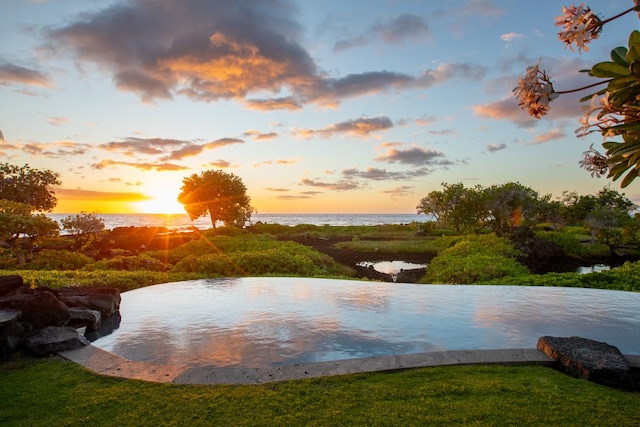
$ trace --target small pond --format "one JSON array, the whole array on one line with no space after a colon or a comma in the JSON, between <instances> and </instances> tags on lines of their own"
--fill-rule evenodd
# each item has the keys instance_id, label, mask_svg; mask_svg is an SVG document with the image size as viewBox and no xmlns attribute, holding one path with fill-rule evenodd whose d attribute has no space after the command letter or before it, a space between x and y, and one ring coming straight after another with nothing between
<instances>
[{"instance_id":1,"label":"small pond","mask_svg":"<svg viewBox=\"0 0 640 427\"><path fill-rule=\"evenodd\" d=\"M572 288L401 284L308 278L235 278L198 280L152 286L123 293L121 308L122 320L118 330L93 342L95 346L129 359L154 363L189 366L248 367L266 367L279 365L431 351L521 348L535 348L538 338L544 335L585 337L615 345L624 353L640 355L640 293Z\"/></svg>"},{"instance_id":2,"label":"small pond","mask_svg":"<svg viewBox=\"0 0 640 427\"><path fill-rule=\"evenodd\" d=\"M395 282L401 272L405 271L422 269L426 268L427 264L419 264L402 261L380 261L378 262L364 261L358 263L357 266L367 268L372 268L376 271L391 276L394 282Z\"/></svg>"}]
</instances>

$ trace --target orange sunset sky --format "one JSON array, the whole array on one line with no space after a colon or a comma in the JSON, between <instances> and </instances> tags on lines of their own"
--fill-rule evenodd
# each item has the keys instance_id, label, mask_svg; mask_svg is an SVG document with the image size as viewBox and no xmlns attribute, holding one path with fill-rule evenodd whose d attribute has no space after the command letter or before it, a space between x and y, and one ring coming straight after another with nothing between
<instances>
[{"instance_id":1,"label":"orange sunset sky","mask_svg":"<svg viewBox=\"0 0 640 427\"><path fill-rule=\"evenodd\" d=\"M559 91L592 81L579 71L607 58L612 47L625 45L630 29L637 27L638 17L632 14L607 27L586 53L570 52L558 41L555 20L565 3L486 0L448 0L436 2L401 0L305 1L273 0L64 0L8 0L0 2L0 131L0 158L10 163L54 170L62 176L55 213L185 212L176 200L183 177L209 169L222 169L242 178L254 205L260 213L414 213L420 199L446 182L488 186L513 181L559 197L563 189L589 195L610 183L593 178L577 164L591 144L599 148L602 136L574 137L582 112L577 101L583 94L560 96L545 119L535 120L520 110L511 92L526 68L539 60ZM630 1L605 1L591 5L604 18L630 7ZM626 196L638 203L640 193L632 184Z\"/></svg>"}]
</instances>

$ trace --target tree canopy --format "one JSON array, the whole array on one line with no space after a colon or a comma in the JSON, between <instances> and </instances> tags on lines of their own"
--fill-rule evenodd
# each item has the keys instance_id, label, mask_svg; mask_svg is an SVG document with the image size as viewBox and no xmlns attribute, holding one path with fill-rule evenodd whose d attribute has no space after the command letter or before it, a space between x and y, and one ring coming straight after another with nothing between
<instances>
[{"instance_id":1,"label":"tree canopy","mask_svg":"<svg viewBox=\"0 0 640 427\"><path fill-rule=\"evenodd\" d=\"M34 211L51 211L57 203L54 187L60 185L59 174L49 170L44 170L32 169L27 163L23 166L18 166L7 163L0 163L0 199L26 204L31 206Z\"/></svg>"},{"instance_id":2,"label":"tree canopy","mask_svg":"<svg viewBox=\"0 0 640 427\"><path fill-rule=\"evenodd\" d=\"M231 173L227 173L221 170L209 170L184 178L178 200L185 208L191 219L195 219L209 214L214 230L218 221L222 222L226 225L233 224L241 227L248 221L255 210L250 204L250 198L246 193L246 188L240 177Z\"/></svg>"}]
</instances>

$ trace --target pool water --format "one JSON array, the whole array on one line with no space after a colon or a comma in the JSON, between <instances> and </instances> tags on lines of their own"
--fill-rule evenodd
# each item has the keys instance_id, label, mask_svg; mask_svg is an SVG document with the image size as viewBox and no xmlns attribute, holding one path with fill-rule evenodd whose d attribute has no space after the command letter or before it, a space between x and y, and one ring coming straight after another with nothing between
<instances>
[{"instance_id":1,"label":"pool water","mask_svg":"<svg viewBox=\"0 0 640 427\"><path fill-rule=\"evenodd\" d=\"M534 348L540 335L579 336L609 343L627 354L640 354L640 293L573 288L399 284L311 278L235 278L198 280L157 285L122 293L121 324L112 334L98 339L93 345L131 360L191 367L210 365L220 367L263 367L384 355L450 350Z\"/></svg>"}]
</instances>

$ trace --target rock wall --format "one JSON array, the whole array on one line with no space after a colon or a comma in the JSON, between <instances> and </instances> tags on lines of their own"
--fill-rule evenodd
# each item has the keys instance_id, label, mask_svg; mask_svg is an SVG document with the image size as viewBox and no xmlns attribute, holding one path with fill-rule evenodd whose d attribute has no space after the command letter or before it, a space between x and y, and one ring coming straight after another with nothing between
<instances>
[{"instance_id":1,"label":"rock wall","mask_svg":"<svg viewBox=\"0 0 640 427\"><path fill-rule=\"evenodd\" d=\"M44 287L31 289L20 276L13 275L9 276L0 276L0 361L16 351L23 351L37 357L86 346L89 342L77 329L94 334L104 322L108 323L113 318L119 318L120 294L117 289L102 287L67 287L56 290Z\"/></svg>"}]
</instances>

